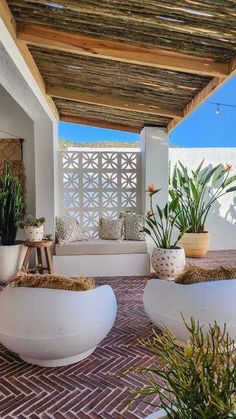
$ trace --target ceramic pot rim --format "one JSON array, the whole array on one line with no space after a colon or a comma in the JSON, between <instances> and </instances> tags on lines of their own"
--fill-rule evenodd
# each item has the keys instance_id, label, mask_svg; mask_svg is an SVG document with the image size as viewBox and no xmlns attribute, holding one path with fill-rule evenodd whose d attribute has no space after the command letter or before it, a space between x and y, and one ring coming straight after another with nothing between
<instances>
[{"instance_id":1,"label":"ceramic pot rim","mask_svg":"<svg viewBox=\"0 0 236 419\"><path fill-rule=\"evenodd\" d=\"M186 234L187 235L204 235L202 234L206 235L204 234L210 234L209 231L204 231L199 233L193 232L185 232L183 236L182 237Z\"/></svg>"},{"instance_id":2,"label":"ceramic pot rim","mask_svg":"<svg viewBox=\"0 0 236 419\"><path fill-rule=\"evenodd\" d=\"M24 240L17 240L16 239L15 244L9 245L2 245L0 242L0 248L4 248L2 247L6 248L9 247L7 248L19 246L24 244Z\"/></svg>"},{"instance_id":3,"label":"ceramic pot rim","mask_svg":"<svg viewBox=\"0 0 236 419\"><path fill-rule=\"evenodd\" d=\"M153 250L156 249L163 251L171 252L173 251L177 251L181 250L181 251L185 249L181 246L177 246L174 248L167 249L155 246L153 249Z\"/></svg>"}]
</instances>

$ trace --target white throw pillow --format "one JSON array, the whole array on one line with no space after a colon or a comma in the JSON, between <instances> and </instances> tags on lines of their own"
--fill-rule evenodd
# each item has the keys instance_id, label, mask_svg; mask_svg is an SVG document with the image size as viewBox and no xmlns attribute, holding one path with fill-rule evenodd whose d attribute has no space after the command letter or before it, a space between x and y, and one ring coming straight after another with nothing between
<instances>
[{"instance_id":1,"label":"white throw pillow","mask_svg":"<svg viewBox=\"0 0 236 419\"><path fill-rule=\"evenodd\" d=\"M142 241L146 240L146 233L142 231L145 223L145 215L141 214L129 214L124 218L125 228L125 240Z\"/></svg>"},{"instance_id":2,"label":"white throw pillow","mask_svg":"<svg viewBox=\"0 0 236 419\"><path fill-rule=\"evenodd\" d=\"M123 224L123 219L121 218L117 219L105 218L100 218L99 223L99 237L100 239L109 240L121 240L122 238Z\"/></svg>"},{"instance_id":3,"label":"white throw pillow","mask_svg":"<svg viewBox=\"0 0 236 419\"><path fill-rule=\"evenodd\" d=\"M79 241L85 240L83 233L79 224L77 220L73 218L65 217L56 217L56 233L57 241L60 245L64 245L70 243L70 242Z\"/></svg>"}]
</instances>

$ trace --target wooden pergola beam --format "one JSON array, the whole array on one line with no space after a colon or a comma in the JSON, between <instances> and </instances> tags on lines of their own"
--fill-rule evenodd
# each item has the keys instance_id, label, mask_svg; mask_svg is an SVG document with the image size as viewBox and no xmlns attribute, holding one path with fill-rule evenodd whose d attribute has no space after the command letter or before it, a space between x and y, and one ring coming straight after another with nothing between
<instances>
[{"instance_id":1,"label":"wooden pergola beam","mask_svg":"<svg viewBox=\"0 0 236 419\"><path fill-rule=\"evenodd\" d=\"M61 121L72 123L97 127L121 131L131 132L136 133L140 133L141 129L130 126L129 125L117 124L111 122L95 120L92 120L75 116L69 116L61 115L60 118Z\"/></svg>"},{"instance_id":2,"label":"wooden pergola beam","mask_svg":"<svg viewBox=\"0 0 236 419\"><path fill-rule=\"evenodd\" d=\"M110 108L118 109L131 112L139 112L143 114L147 114L151 115L173 117L181 118L183 116L181 112L178 111L160 108L157 106L152 106L147 104L143 104L130 99L123 98L119 96L95 93L96 92L88 92L76 90L68 88L54 87L49 87L46 92L53 97L76 102L85 103L94 105L103 106Z\"/></svg>"},{"instance_id":3,"label":"wooden pergola beam","mask_svg":"<svg viewBox=\"0 0 236 419\"><path fill-rule=\"evenodd\" d=\"M197 57L178 53L160 49L150 49L133 45L126 44L116 41L104 40L86 36L76 33L61 31L38 25L29 26L19 25L17 29L18 38L29 45L81 55L106 59L138 65L163 69L205 76L209 76L226 77L229 73L229 67L227 63L219 63L207 58Z\"/></svg>"},{"instance_id":4,"label":"wooden pergola beam","mask_svg":"<svg viewBox=\"0 0 236 419\"><path fill-rule=\"evenodd\" d=\"M196 96L184 107L183 111L183 115L182 119L175 118L168 124L167 128L167 132L170 132L172 130L184 120L189 116L214 93L226 83L231 78L236 75L236 58L233 58L229 64L230 73L227 78L223 77L214 77Z\"/></svg>"},{"instance_id":5,"label":"wooden pergola beam","mask_svg":"<svg viewBox=\"0 0 236 419\"><path fill-rule=\"evenodd\" d=\"M3 21L8 30L15 42L15 43L24 59L30 71L39 87L45 98L50 108L58 120L59 118L59 114L55 104L51 98L46 93L46 89L44 81L36 64L30 52L26 43L17 39L16 23L7 3L6 0L0 0L0 17Z\"/></svg>"}]
</instances>

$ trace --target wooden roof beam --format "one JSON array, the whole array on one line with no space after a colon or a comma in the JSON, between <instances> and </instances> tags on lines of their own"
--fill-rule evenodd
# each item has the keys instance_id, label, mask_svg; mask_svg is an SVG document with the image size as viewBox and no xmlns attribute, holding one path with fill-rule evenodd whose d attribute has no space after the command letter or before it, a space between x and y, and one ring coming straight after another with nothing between
<instances>
[{"instance_id":1,"label":"wooden roof beam","mask_svg":"<svg viewBox=\"0 0 236 419\"><path fill-rule=\"evenodd\" d=\"M47 93L53 97L76 102L84 103L118 109L131 112L139 112L143 114L181 118L183 116L181 112L169 109L164 109L159 107L141 103L133 100L124 98L120 96L114 96L106 94L105 95L93 92L88 92L76 90L68 88L52 87L47 88Z\"/></svg>"},{"instance_id":2,"label":"wooden roof beam","mask_svg":"<svg viewBox=\"0 0 236 419\"><path fill-rule=\"evenodd\" d=\"M50 108L58 120L59 118L59 114L57 109L51 97L47 96L46 91L45 83L33 58L25 42L18 40L17 36L16 27L16 23L7 3L6 0L0 0L0 17L3 21L9 32L14 40L30 71L39 87L45 98Z\"/></svg>"},{"instance_id":3,"label":"wooden roof beam","mask_svg":"<svg viewBox=\"0 0 236 419\"><path fill-rule=\"evenodd\" d=\"M61 121L72 123L97 127L121 131L131 132L136 133L140 133L140 132L143 127L139 128L133 127L128 125L116 124L111 122L95 120L73 116L61 115L60 118Z\"/></svg>"},{"instance_id":4,"label":"wooden roof beam","mask_svg":"<svg viewBox=\"0 0 236 419\"><path fill-rule=\"evenodd\" d=\"M229 64L230 73L227 78L221 77L216 77L211 80L183 109L183 119L175 118L168 124L167 129L168 132L175 128L178 125L189 116L202 104L214 93L219 89L234 76L236 75L236 57L231 60Z\"/></svg>"},{"instance_id":5,"label":"wooden roof beam","mask_svg":"<svg viewBox=\"0 0 236 419\"><path fill-rule=\"evenodd\" d=\"M226 63L218 63L213 60L205 58L192 56L159 49L150 49L120 42L100 39L86 36L76 33L61 31L38 25L27 26L23 25L19 25L17 29L18 37L20 40L24 41L29 45L81 55L95 57L144 66L157 68L205 76L209 76L226 77L229 73L229 65Z\"/></svg>"}]
</instances>

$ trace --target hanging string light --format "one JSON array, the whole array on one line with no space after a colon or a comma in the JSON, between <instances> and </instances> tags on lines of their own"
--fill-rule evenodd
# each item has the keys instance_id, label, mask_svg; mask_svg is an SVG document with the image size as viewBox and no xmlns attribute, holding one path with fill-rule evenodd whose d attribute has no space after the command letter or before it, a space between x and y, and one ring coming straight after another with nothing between
<instances>
[{"instance_id":1,"label":"hanging string light","mask_svg":"<svg viewBox=\"0 0 236 419\"><path fill-rule=\"evenodd\" d=\"M214 102L207 101L206 103L211 105L215 105L213 106L216 107L216 112L215 110L216 115L219 115L220 113L220 108L223 107L227 107L236 108L236 105L228 104L224 103Z\"/></svg>"},{"instance_id":2,"label":"hanging string light","mask_svg":"<svg viewBox=\"0 0 236 419\"><path fill-rule=\"evenodd\" d=\"M219 103L217 103L216 108L216 114L219 115L220 113Z\"/></svg>"}]
</instances>

